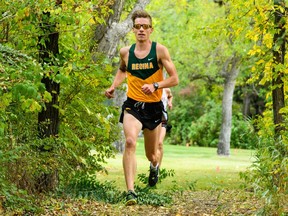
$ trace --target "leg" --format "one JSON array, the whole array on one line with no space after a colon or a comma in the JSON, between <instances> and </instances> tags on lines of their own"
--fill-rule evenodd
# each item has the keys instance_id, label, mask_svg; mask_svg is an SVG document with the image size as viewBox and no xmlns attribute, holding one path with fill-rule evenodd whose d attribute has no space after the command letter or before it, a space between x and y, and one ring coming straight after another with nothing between
<instances>
[{"instance_id":1,"label":"leg","mask_svg":"<svg viewBox=\"0 0 288 216\"><path fill-rule=\"evenodd\" d=\"M138 136L138 135L142 128L142 124L132 115L126 112L125 111L124 116L123 122L124 134L126 139L125 148L123 156L123 166L126 184L128 192L130 190L134 191L134 180L136 173L136 167L137 167L135 151L136 153L136 143Z\"/></svg>"},{"instance_id":2,"label":"leg","mask_svg":"<svg viewBox=\"0 0 288 216\"><path fill-rule=\"evenodd\" d=\"M154 186L155 186L158 181L159 171L159 157L158 153L159 147L159 138L160 132L162 125L160 124L153 130L145 129L144 132L144 138L145 146L146 156L150 162L150 168L148 182L149 186L153 187Z\"/></svg>"},{"instance_id":3,"label":"leg","mask_svg":"<svg viewBox=\"0 0 288 216\"><path fill-rule=\"evenodd\" d=\"M166 128L162 126L160 130L159 143L158 148L159 162L159 166L161 165L163 156L163 151L164 153L163 146L164 140L166 133Z\"/></svg>"},{"instance_id":4,"label":"leg","mask_svg":"<svg viewBox=\"0 0 288 216\"><path fill-rule=\"evenodd\" d=\"M161 124L160 124L153 130L145 129L143 130L145 147L146 156L153 166L156 166L159 162L158 148L160 131L161 129Z\"/></svg>"}]
</instances>

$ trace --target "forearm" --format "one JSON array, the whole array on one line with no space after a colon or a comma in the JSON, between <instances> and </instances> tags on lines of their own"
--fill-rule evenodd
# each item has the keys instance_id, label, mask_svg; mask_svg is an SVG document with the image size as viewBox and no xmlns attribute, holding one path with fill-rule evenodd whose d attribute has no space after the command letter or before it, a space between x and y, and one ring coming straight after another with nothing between
<instances>
[{"instance_id":1,"label":"forearm","mask_svg":"<svg viewBox=\"0 0 288 216\"><path fill-rule=\"evenodd\" d=\"M159 86L159 88L163 89L164 88L168 88L178 85L179 82L178 77L177 75L172 75L174 76L171 76L162 81L158 82Z\"/></svg>"},{"instance_id":2,"label":"forearm","mask_svg":"<svg viewBox=\"0 0 288 216\"><path fill-rule=\"evenodd\" d=\"M112 87L115 89L116 88L125 80L126 76L126 72L124 72L119 69L118 70L116 74L113 82L111 86Z\"/></svg>"}]
</instances>

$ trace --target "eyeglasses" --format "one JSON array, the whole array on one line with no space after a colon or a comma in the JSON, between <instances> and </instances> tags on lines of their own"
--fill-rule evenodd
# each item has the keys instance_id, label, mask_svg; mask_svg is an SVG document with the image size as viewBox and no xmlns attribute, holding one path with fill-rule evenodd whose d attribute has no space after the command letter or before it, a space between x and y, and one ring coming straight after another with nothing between
<instances>
[{"instance_id":1,"label":"eyeglasses","mask_svg":"<svg viewBox=\"0 0 288 216\"><path fill-rule=\"evenodd\" d=\"M144 30L146 30L152 27L151 25L147 24L134 24L133 27L138 30L139 30L142 26Z\"/></svg>"}]
</instances>

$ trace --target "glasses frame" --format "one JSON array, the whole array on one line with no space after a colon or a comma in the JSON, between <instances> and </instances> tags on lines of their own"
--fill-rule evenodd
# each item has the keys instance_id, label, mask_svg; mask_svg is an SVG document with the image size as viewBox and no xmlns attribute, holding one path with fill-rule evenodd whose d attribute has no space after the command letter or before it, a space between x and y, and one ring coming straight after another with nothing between
<instances>
[{"instance_id":1,"label":"glasses frame","mask_svg":"<svg viewBox=\"0 0 288 216\"><path fill-rule=\"evenodd\" d=\"M145 30L146 30L153 27L149 24L134 24L133 27L134 28L138 30L142 29L141 28L141 27Z\"/></svg>"}]
</instances>

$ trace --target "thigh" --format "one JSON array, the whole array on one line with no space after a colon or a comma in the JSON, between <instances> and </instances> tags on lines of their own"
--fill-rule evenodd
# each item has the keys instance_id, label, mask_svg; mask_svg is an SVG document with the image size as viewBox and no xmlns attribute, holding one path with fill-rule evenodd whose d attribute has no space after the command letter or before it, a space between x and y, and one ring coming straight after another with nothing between
<instances>
[{"instance_id":1,"label":"thigh","mask_svg":"<svg viewBox=\"0 0 288 216\"><path fill-rule=\"evenodd\" d=\"M124 134L126 138L132 138L134 142L135 141L136 141L139 134L142 128L142 123L132 115L125 111L124 110L123 124Z\"/></svg>"}]
</instances>

